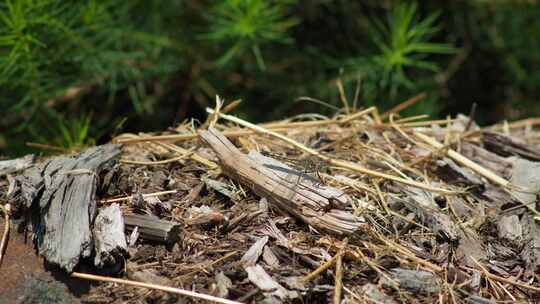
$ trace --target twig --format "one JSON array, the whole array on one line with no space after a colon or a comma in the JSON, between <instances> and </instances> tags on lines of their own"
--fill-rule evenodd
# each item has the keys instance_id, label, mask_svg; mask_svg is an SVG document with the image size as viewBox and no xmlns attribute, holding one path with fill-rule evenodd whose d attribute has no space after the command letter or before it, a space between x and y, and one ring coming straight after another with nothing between
<instances>
[{"instance_id":1,"label":"twig","mask_svg":"<svg viewBox=\"0 0 540 304\"><path fill-rule=\"evenodd\" d=\"M412 121L427 118L429 118L429 115L425 114L421 114L421 115L412 116L400 119L395 120L394 122L398 124L401 123L411 122Z\"/></svg>"},{"instance_id":2,"label":"twig","mask_svg":"<svg viewBox=\"0 0 540 304\"><path fill-rule=\"evenodd\" d=\"M4 214L4 218L5 222L4 227L4 232L2 238L0 242L0 265L2 265L4 254L6 247L9 234L10 228L9 222L10 204L5 204L7 205L0 205L0 208Z\"/></svg>"},{"instance_id":3,"label":"twig","mask_svg":"<svg viewBox=\"0 0 540 304\"><path fill-rule=\"evenodd\" d=\"M387 117L391 114L399 113L401 111L413 105L424 98L428 95L424 92L421 93L399 104L388 111L382 114L381 117L383 119Z\"/></svg>"},{"instance_id":4,"label":"twig","mask_svg":"<svg viewBox=\"0 0 540 304\"><path fill-rule=\"evenodd\" d=\"M123 201L128 201L133 199L133 195L132 195L124 197L111 199L104 199L99 201L99 203L111 203ZM143 198L144 198L163 195L168 194L176 193L179 191L177 190L166 190L168 191L154 192L155 193L142 194Z\"/></svg>"},{"instance_id":5,"label":"twig","mask_svg":"<svg viewBox=\"0 0 540 304\"><path fill-rule=\"evenodd\" d=\"M493 182L503 187L507 188L511 186L510 182L503 178L499 176L490 170L477 164L454 150L448 149L445 153L451 158L457 162L469 168L480 175ZM436 140L426 135L419 132L414 132L415 136L419 138L433 147L437 149L441 149L445 146Z\"/></svg>"},{"instance_id":6,"label":"twig","mask_svg":"<svg viewBox=\"0 0 540 304\"><path fill-rule=\"evenodd\" d=\"M442 119L440 120L424 121L418 122L402 123L398 125L401 127L406 127L411 128L415 127L428 126L435 125L446 124L450 121L446 119ZM451 119L450 122L458 121L461 119Z\"/></svg>"},{"instance_id":7,"label":"twig","mask_svg":"<svg viewBox=\"0 0 540 304\"><path fill-rule=\"evenodd\" d=\"M242 303L236 301L225 299L213 296L195 292L172 287L148 283L139 282L130 280L114 278L110 277L94 275L83 273L74 272L70 275L73 277L90 280L104 282L108 282L128 285L146 288L168 292L209 301L217 303L232 304L237 304Z\"/></svg>"},{"instance_id":8,"label":"twig","mask_svg":"<svg viewBox=\"0 0 540 304\"><path fill-rule=\"evenodd\" d=\"M350 111L347 99L345 95L342 79L340 78L336 80L336 85L338 88L341 102L342 102L346 113L349 114L350 112Z\"/></svg>"},{"instance_id":9,"label":"twig","mask_svg":"<svg viewBox=\"0 0 540 304\"><path fill-rule=\"evenodd\" d=\"M303 283L307 283L311 281L325 271L331 267L337 261L339 254L335 254L332 258L328 260L313 271L307 275L302 278L301 280Z\"/></svg>"},{"instance_id":10,"label":"twig","mask_svg":"<svg viewBox=\"0 0 540 304\"><path fill-rule=\"evenodd\" d=\"M63 153L65 153L69 152L69 150L64 148L50 145L46 144L36 143L31 142L27 142L25 146L32 147L47 150L55 151Z\"/></svg>"},{"instance_id":11,"label":"twig","mask_svg":"<svg viewBox=\"0 0 540 304\"><path fill-rule=\"evenodd\" d=\"M508 129L516 129L524 127L531 126L540 125L540 118L529 118L522 120L516 121L506 125ZM505 123L500 123L495 125L488 128L488 129L495 130L501 130L505 127Z\"/></svg>"},{"instance_id":12,"label":"twig","mask_svg":"<svg viewBox=\"0 0 540 304\"><path fill-rule=\"evenodd\" d=\"M202 271L205 269L207 269L223 261L237 254L237 251L232 251L222 257L208 263L206 263L203 265L197 265L199 266L195 268L197 269L186 274L183 274L182 277L188 277L192 275Z\"/></svg>"},{"instance_id":13,"label":"twig","mask_svg":"<svg viewBox=\"0 0 540 304\"><path fill-rule=\"evenodd\" d=\"M464 131L467 132L470 128L471 127L473 122L474 122L474 118L476 114L477 103L475 101L472 105L469 115L469 118L466 126L465 127Z\"/></svg>"},{"instance_id":14,"label":"twig","mask_svg":"<svg viewBox=\"0 0 540 304\"><path fill-rule=\"evenodd\" d=\"M402 254L411 260L437 273L444 271L444 268L438 266L418 257L406 248L399 244L388 239L387 239L374 230L370 230L371 233L375 235L377 239L381 241L390 248Z\"/></svg>"},{"instance_id":15,"label":"twig","mask_svg":"<svg viewBox=\"0 0 540 304\"><path fill-rule=\"evenodd\" d=\"M370 113L374 112L377 109L373 106L361 111L360 111L348 116L343 119L339 120L338 123L343 124L351 121Z\"/></svg>"},{"instance_id":16,"label":"twig","mask_svg":"<svg viewBox=\"0 0 540 304\"><path fill-rule=\"evenodd\" d=\"M377 117L375 107L370 107L368 109L355 113L340 120L330 119L324 120L308 121L284 123L283 122L275 123L261 124L261 126L267 129L271 129L276 132L285 132L292 129L305 128L338 124L342 124L367 114L373 112L374 117ZM191 134L175 134L148 136L138 136L131 134L129 137L124 134L119 136L112 141L116 143L133 144L143 142L185 141L199 138L198 134L193 133ZM400 124L400 126L410 128L415 127L428 126L436 124L445 124L449 122L446 120L433 120L431 121L413 122ZM243 129L245 130L235 130L222 132L225 137L232 138L256 134L256 131ZM387 127L383 124L378 127ZM458 121L456 119L452 121Z\"/></svg>"},{"instance_id":17,"label":"twig","mask_svg":"<svg viewBox=\"0 0 540 304\"><path fill-rule=\"evenodd\" d=\"M217 164L203 157L198 154L191 151L183 148L174 144L166 143L157 143L157 144L170 150L180 154L183 156L187 155L188 156L193 160L202 164L205 165L211 169L215 169L219 167Z\"/></svg>"}]
</instances>

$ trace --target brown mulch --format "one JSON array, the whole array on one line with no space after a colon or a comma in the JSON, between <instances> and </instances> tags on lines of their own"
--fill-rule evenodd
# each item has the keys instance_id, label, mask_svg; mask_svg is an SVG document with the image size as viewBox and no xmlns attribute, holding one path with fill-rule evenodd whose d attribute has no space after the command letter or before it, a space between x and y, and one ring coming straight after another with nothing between
<instances>
[{"instance_id":1,"label":"brown mulch","mask_svg":"<svg viewBox=\"0 0 540 304\"><path fill-rule=\"evenodd\" d=\"M363 111L345 110L331 118L309 115L254 127L248 123L220 113L217 108L203 127L211 126L230 140L241 152L262 151L305 173L320 184L342 190L347 195L347 205L330 206L363 220L353 233L341 233L317 228L297 214L292 214L273 200L272 194L262 198L246 181L237 178L212 149L202 141L191 123L186 123L159 134L123 134L113 141L123 144L121 158L116 167L100 177L99 208L118 202L124 214L144 214L181 224L179 240L169 244L137 239L128 231L129 255L124 268L117 276L144 282L175 287L247 303L451 303L496 303L500 301L540 302L540 282L538 277L540 261L540 232L537 194L540 189L540 133L534 130L535 119L481 128L464 115L438 122L399 117L397 113L381 116L374 107ZM187 303L200 301L164 292L114 283L100 283L82 297L83 301L103 303ZM4 260L0 273L7 270ZM327 210L317 210L322 216Z\"/></svg>"}]
</instances>

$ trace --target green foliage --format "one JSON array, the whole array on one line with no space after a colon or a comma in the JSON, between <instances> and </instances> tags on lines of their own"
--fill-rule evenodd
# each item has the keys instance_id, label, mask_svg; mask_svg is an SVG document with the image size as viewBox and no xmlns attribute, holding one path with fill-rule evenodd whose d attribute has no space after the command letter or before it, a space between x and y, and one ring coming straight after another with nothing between
<instances>
[{"instance_id":1,"label":"green foliage","mask_svg":"<svg viewBox=\"0 0 540 304\"><path fill-rule=\"evenodd\" d=\"M401 4L396 7L389 16L387 24L383 24L376 18L372 24L374 29L371 36L378 49L380 54L374 56L373 61L384 69L383 83L395 86L403 85L410 88L415 85L406 75L404 69L408 67L430 70L434 72L438 71L438 67L436 63L426 59L427 55L432 54L450 54L455 52L455 48L447 44L429 42L433 35L438 29L434 24L438 14L432 14L419 22L415 4Z\"/></svg>"},{"instance_id":2,"label":"green foliage","mask_svg":"<svg viewBox=\"0 0 540 304\"><path fill-rule=\"evenodd\" d=\"M8 125L18 125L10 130L27 133L32 124L32 130L41 129L35 124L45 119L36 119L37 115L49 120L52 116L56 116L71 108L56 106L68 102L73 102L83 118L86 110L92 110L99 104L100 113L112 111L114 105L114 97L120 89L133 87L132 102L136 112L141 115L149 111L153 102L152 98L141 98L141 84L154 75L163 75L176 70L181 66L176 46L165 36L152 33L139 25L147 26L142 19L139 23L132 23L132 16L139 13L147 1L133 1L128 4L112 0L93 0L70 3L54 0L9 0L0 5L0 84L4 90L0 97L0 107L10 114ZM99 101L92 101L93 105L87 106L62 98L67 90L78 86L92 90L81 90L96 92ZM63 138L68 145L77 144L77 138L66 138L65 132L59 132L57 138ZM98 97L103 89L109 97ZM165 24L160 24L159 29L163 28Z\"/></svg>"},{"instance_id":3,"label":"green foliage","mask_svg":"<svg viewBox=\"0 0 540 304\"><path fill-rule=\"evenodd\" d=\"M369 104L382 93L391 100L395 101L399 89L404 87L410 92L418 91L418 89L426 79L432 78L434 73L439 71L438 63L428 56L434 54L452 54L457 50L449 44L431 42L432 37L440 28L434 24L439 14L434 13L421 20L417 13L417 7L414 3L398 5L389 13L385 22L379 18L373 18L369 25L369 37L376 47L374 54L352 58L346 61L346 66L354 73L356 77L362 79L365 87L364 98ZM411 80L407 74L419 70L425 70L429 72L425 78L419 77L417 72L415 80Z\"/></svg>"},{"instance_id":4,"label":"green foliage","mask_svg":"<svg viewBox=\"0 0 540 304\"><path fill-rule=\"evenodd\" d=\"M415 113L467 112L472 102L479 102L478 120L489 122L508 116L515 118L540 112L538 82L540 78L540 39L540 6L517 1L491 2L472 0L455 2L365 1L238 0L212 1L178 0L163 1L151 0L90 0L65 2L58 0L8 0L0 2L0 107L3 116L0 122L0 149L11 155L28 153L25 142L36 142L71 149L108 139L100 135L123 131L114 128L121 125L125 131L161 130L190 116L202 119L203 108L212 104L216 94L245 100L236 113L254 122L300 113L315 112L331 114L342 105L335 81L341 79L347 100L358 100L358 107L377 105L382 111L425 90L428 97L407 111ZM308 102L300 96L309 96L323 102Z\"/></svg>"},{"instance_id":5,"label":"green foliage","mask_svg":"<svg viewBox=\"0 0 540 304\"><path fill-rule=\"evenodd\" d=\"M100 135L97 129L92 127L92 114L84 114L78 117L68 117L67 114L58 114L52 111L49 117L43 121L37 121L29 126L28 132L33 135L34 142L32 142L32 145L36 144L48 147L50 152L67 151L76 151L89 146L95 145L95 139Z\"/></svg>"},{"instance_id":6,"label":"green foliage","mask_svg":"<svg viewBox=\"0 0 540 304\"><path fill-rule=\"evenodd\" d=\"M89 129L91 126L91 115L86 115L76 119L65 120L61 119L57 119L57 128L62 135L61 140L57 142L59 146L61 146L67 149L72 149L95 144L95 140L89 137Z\"/></svg>"},{"instance_id":7,"label":"green foliage","mask_svg":"<svg viewBox=\"0 0 540 304\"><path fill-rule=\"evenodd\" d=\"M209 23L209 31L201 37L217 42L232 46L216 61L220 66L230 61L235 56L239 56L247 49L252 51L261 70L265 70L265 65L261 50L261 45L272 43L292 43L292 39L287 31L300 21L297 18L287 17L289 8L294 1L239 0L228 0L220 2L211 8L211 13L206 16Z\"/></svg>"}]
</instances>

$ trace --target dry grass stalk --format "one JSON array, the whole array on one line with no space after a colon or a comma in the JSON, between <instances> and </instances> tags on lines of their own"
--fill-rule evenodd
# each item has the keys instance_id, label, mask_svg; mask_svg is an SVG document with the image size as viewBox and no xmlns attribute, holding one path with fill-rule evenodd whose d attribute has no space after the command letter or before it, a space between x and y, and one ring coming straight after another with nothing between
<instances>
[{"instance_id":1,"label":"dry grass stalk","mask_svg":"<svg viewBox=\"0 0 540 304\"><path fill-rule=\"evenodd\" d=\"M396 114L405 109L415 104L425 98L428 95L424 92L421 93L397 105L388 111L382 114L380 117L384 119L392 114Z\"/></svg>"},{"instance_id":2,"label":"dry grass stalk","mask_svg":"<svg viewBox=\"0 0 540 304\"><path fill-rule=\"evenodd\" d=\"M343 275L343 256L346 250L348 240L346 237L346 239L342 241L342 243L341 248L337 254L336 265L336 270L334 287L333 304L337 304L341 303L341 296L343 285L342 279Z\"/></svg>"},{"instance_id":3,"label":"dry grass stalk","mask_svg":"<svg viewBox=\"0 0 540 304\"><path fill-rule=\"evenodd\" d=\"M73 272L70 276L74 277L89 280L102 282L106 282L129 285L139 287L168 292L185 296L192 298L195 298L212 302L216 303L231 304L241 304L240 302L234 301L213 296L190 291L172 287L129 280L88 274L84 273Z\"/></svg>"},{"instance_id":4,"label":"dry grass stalk","mask_svg":"<svg viewBox=\"0 0 540 304\"><path fill-rule=\"evenodd\" d=\"M481 166L465 157L456 151L451 149L447 149L446 154L451 158L457 162L467 167L489 180L503 187L507 188L510 186L510 182L499 176L493 172L486 168ZM445 146L434 139L426 135L419 132L414 132L415 136L437 149L443 149Z\"/></svg>"},{"instance_id":5,"label":"dry grass stalk","mask_svg":"<svg viewBox=\"0 0 540 304\"><path fill-rule=\"evenodd\" d=\"M394 181L429 191L438 193L451 194L461 193L462 192L433 187L427 184L405 179L382 173L362 167L362 166L349 162L332 158L324 155L313 149L309 148L298 142L288 137L270 130L266 130L260 126L253 124L233 116L223 114L218 115L224 119L231 121L252 129L262 134L266 134L284 141L304 152L317 157L331 165L347 169L372 176ZM213 109L207 109L208 113L213 113Z\"/></svg>"},{"instance_id":6,"label":"dry grass stalk","mask_svg":"<svg viewBox=\"0 0 540 304\"><path fill-rule=\"evenodd\" d=\"M339 255L339 253L333 256L333 257L322 264L316 269L310 273L304 276L301 280L304 283L308 283L320 275L325 271L332 267L337 260Z\"/></svg>"},{"instance_id":7,"label":"dry grass stalk","mask_svg":"<svg viewBox=\"0 0 540 304\"><path fill-rule=\"evenodd\" d=\"M515 281L495 275L491 273L483 266L477 261L473 259L475 263L480 269L482 273L486 278L504 283L516 286L524 289L531 290L536 292L540 292L540 288L527 284Z\"/></svg>"},{"instance_id":8,"label":"dry grass stalk","mask_svg":"<svg viewBox=\"0 0 540 304\"><path fill-rule=\"evenodd\" d=\"M133 195L129 196L119 198L105 199L100 200L99 203L103 204L119 202L125 201L129 201L133 199ZM173 194L178 192L178 190L166 190L168 191L163 191L145 194L142 194L143 198L159 196L169 194Z\"/></svg>"},{"instance_id":9,"label":"dry grass stalk","mask_svg":"<svg viewBox=\"0 0 540 304\"><path fill-rule=\"evenodd\" d=\"M121 159L120 162L123 163L128 164L147 165L158 165L165 164L178 161L186 158L187 157L191 155L189 154L185 154L187 155L184 155L168 159L157 161L137 161L125 159Z\"/></svg>"}]
</instances>

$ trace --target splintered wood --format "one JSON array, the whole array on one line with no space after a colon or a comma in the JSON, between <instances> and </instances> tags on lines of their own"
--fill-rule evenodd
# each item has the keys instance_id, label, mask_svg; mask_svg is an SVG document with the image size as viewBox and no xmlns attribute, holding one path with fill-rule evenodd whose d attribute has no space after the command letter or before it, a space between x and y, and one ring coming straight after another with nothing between
<instances>
[{"instance_id":1,"label":"splintered wood","mask_svg":"<svg viewBox=\"0 0 540 304\"><path fill-rule=\"evenodd\" d=\"M343 192L335 188L324 186L312 178L274 159L262 155L254 150L248 155L243 154L225 137L212 127L207 131L201 131L200 136L216 153L220 161L222 168L226 174L246 185L259 195L268 199L279 209L298 218L314 228L338 234L349 234L357 231L360 226L365 223L363 219L348 212L338 209L341 206L348 206L350 198Z\"/></svg>"}]
</instances>

